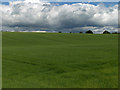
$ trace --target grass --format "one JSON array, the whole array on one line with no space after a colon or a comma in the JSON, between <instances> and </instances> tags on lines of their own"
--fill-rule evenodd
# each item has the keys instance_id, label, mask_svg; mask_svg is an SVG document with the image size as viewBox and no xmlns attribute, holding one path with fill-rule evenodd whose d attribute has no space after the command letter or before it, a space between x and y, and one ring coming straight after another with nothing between
<instances>
[{"instance_id":1,"label":"grass","mask_svg":"<svg viewBox=\"0 0 120 90\"><path fill-rule=\"evenodd\" d=\"M32 33L26 32L28 33L20 32L4 32L3 35L3 88L117 88L118 86L118 35L108 34L110 35L94 35L96 34L91 35L87 34L71 33Z\"/></svg>"}]
</instances>

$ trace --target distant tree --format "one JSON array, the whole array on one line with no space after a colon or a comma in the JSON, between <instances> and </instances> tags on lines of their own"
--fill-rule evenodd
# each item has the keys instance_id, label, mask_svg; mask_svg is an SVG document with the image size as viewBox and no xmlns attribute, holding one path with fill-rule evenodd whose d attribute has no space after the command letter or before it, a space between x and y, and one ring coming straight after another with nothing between
<instances>
[{"instance_id":1,"label":"distant tree","mask_svg":"<svg viewBox=\"0 0 120 90\"><path fill-rule=\"evenodd\" d=\"M118 34L118 32L114 32L111 34Z\"/></svg>"},{"instance_id":2,"label":"distant tree","mask_svg":"<svg viewBox=\"0 0 120 90\"><path fill-rule=\"evenodd\" d=\"M71 31L70 33L72 33Z\"/></svg>"},{"instance_id":3,"label":"distant tree","mask_svg":"<svg viewBox=\"0 0 120 90\"><path fill-rule=\"evenodd\" d=\"M89 34L93 34L94 33L90 30L86 31L85 33Z\"/></svg>"},{"instance_id":4,"label":"distant tree","mask_svg":"<svg viewBox=\"0 0 120 90\"><path fill-rule=\"evenodd\" d=\"M110 32L108 31L104 31L103 34L110 34Z\"/></svg>"},{"instance_id":5,"label":"distant tree","mask_svg":"<svg viewBox=\"0 0 120 90\"><path fill-rule=\"evenodd\" d=\"M62 33L60 30L58 33Z\"/></svg>"},{"instance_id":6,"label":"distant tree","mask_svg":"<svg viewBox=\"0 0 120 90\"><path fill-rule=\"evenodd\" d=\"M82 33L84 32L80 32L78 33Z\"/></svg>"}]
</instances>

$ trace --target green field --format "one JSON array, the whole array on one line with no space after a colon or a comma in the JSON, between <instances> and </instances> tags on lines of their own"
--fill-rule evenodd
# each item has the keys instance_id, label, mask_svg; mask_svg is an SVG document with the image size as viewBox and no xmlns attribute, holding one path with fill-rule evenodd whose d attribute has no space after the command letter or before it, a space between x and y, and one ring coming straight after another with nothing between
<instances>
[{"instance_id":1,"label":"green field","mask_svg":"<svg viewBox=\"0 0 120 90\"><path fill-rule=\"evenodd\" d=\"M118 35L116 34L109 34L103 35L96 34L90 35L91 34L67 33L33 33L25 32L4 32L3 35L3 84L3 88L117 88L118 86Z\"/></svg>"}]
</instances>

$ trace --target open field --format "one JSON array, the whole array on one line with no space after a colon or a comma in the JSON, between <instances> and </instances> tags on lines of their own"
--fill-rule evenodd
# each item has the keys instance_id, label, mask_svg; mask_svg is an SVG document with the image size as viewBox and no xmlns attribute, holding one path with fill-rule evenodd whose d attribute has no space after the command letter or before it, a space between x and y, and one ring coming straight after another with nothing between
<instances>
[{"instance_id":1,"label":"open field","mask_svg":"<svg viewBox=\"0 0 120 90\"><path fill-rule=\"evenodd\" d=\"M118 87L118 36L114 34L104 35L94 35L96 34L91 35L87 34L71 33L33 33L25 32L27 33L19 32L4 32L3 35L3 88L21 88L19 87L26 88L114 88Z\"/></svg>"}]
</instances>

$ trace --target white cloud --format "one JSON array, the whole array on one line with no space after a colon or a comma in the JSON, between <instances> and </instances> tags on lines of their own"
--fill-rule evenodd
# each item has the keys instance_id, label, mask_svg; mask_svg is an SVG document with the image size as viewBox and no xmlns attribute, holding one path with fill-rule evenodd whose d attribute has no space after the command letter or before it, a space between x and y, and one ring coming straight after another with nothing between
<instances>
[{"instance_id":1,"label":"white cloud","mask_svg":"<svg viewBox=\"0 0 120 90\"><path fill-rule=\"evenodd\" d=\"M88 1L95 2L119 2L120 0L39 0L42 1L55 2L90 2ZM23 0L0 0L2 2L15 1L25 1Z\"/></svg>"},{"instance_id":2,"label":"white cloud","mask_svg":"<svg viewBox=\"0 0 120 90\"><path fill-rule=\"evenodd\" d=\"M28 0L24 1L21 1L11 2L9 6L4 5L0 5L1 9L0 10L0 14L2 11L2 18L0 15L0 17L2 20L3 26L8 27L23 27L38 28L41 30L45 29L48 30L78 30L75 28L81 28L90 26L99 27L111 26L116 27L118 23L118 5L111 7L108 8L103 6L104 5L99 5L95 6L90 4L84 4L80 3L69 5L54 6L49 3L45 2L41 2L38 0L37 0L33 2L33 0Z\"/></svg>"}]
</instances>

